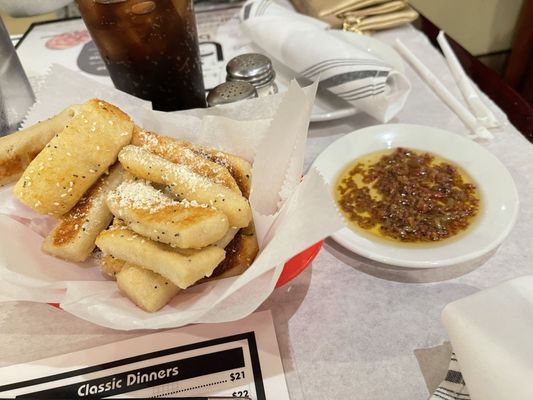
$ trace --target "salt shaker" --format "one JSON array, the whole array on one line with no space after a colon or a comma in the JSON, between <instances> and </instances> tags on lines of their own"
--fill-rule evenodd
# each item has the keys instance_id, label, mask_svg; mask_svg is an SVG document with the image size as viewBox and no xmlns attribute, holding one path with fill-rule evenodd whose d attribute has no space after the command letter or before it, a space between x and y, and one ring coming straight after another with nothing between
<instances>
[{"instance_id":1,"label":"salt shaker","mask_svg":"<svg viewBox=\"0 0 533 400\"><path fill-rule=\"evenodd\" d=\"M247 82L233 81L235 82L225 82L217 86L210 91L207 97L207 102L209 107L217 105L225 104L247 99L258 97L257 91L253 85Z\"/></svg>"},{"instance_id":2,"label":"salt shaker","mask_svg":"<svg viewBox=\"0 0 533 400\"><path fill-rule=\"evenodd\" d=\"M261 97L277 93L278 89L274 79L276 75L270 59L263 54L253 53L247 53L235 57L229 61L226 67L227 74L226 81L238 81L247 82L253 85L256 89L259 97Z\"/></svg>"}]
</instances>

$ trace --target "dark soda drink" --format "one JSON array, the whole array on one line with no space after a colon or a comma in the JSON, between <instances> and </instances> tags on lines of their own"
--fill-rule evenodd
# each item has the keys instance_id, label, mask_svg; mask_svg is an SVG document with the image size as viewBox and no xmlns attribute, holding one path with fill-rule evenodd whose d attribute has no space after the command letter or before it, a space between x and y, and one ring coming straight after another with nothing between
<instances>
[{"instance_id":1,"label":"dark soda drink","mask_svg":"<svg viewBox=\"0 0 533 400\"><path fill-rule=\"evenodd\" d=\"M117 88L140 98L151 101L155 110L170 111L206 107L205 94L198 43L196 24L192 0L157 0L153 1L133 0L77 0L81 15L109 71L112 81Z\"/></svg>"}]
</instances>

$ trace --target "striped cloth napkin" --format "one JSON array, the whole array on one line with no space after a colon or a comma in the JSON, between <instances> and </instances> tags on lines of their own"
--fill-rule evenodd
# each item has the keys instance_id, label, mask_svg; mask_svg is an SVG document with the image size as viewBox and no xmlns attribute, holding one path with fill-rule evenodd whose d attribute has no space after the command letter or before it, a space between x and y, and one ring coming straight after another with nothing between
<instances>
[{"instance_id":1,"label":"striped cloth napkin","mask_svg":"<svg viewBox=\"0 0 533 400\"><path fill-rule=\"evenodd\" d=\"M470 400L470 396L464 380L455 354L453 352L446 377L437 388L429 400Z\"/></svg>"},{"instance_id":2,"label":"striped cloth napkin","mask_svg":"<svg viewBox=\"0 0 533 400\"><path fill-rule=\"evenodd\" d=\"M329 33L327 24L316 19L297 13L270 0L248 0L241 10L241 27L245 34L267 54L295 72L297 76L320 81L320 87L329 90L350 103L356 108L365 112L381 122L387 122L401 110L410 91L410 83L401 72L394 70L392 66L347 42Z\"/></svg>"}]
</instances>

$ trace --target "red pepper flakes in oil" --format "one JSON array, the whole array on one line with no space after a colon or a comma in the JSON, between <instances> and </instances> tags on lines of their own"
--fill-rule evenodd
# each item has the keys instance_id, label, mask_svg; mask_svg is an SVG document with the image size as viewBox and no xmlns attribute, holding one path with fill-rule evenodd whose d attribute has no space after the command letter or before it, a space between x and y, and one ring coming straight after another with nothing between
<instances>
[{"instance_id":1,"label":"red pepper flakes in oil","mask_svg":"<svg viewBox=\"0 0 533 400\"><path fill-rule=\"evenodd\" d=\"M404 148L397 148L390 154L384 155L376 162L368 166L358 163L341 177L337 187L337 202L349 220L365 230L370 230L378 226L380 235L406 242L426 242L446 239L466 229L479 210L479 196L475 185L465 181L457 168L445 162L437 163L434 156L428 153L420 153ZM359 187L353 179L358 175L363 184Z\"/></svg>"}]
</instances>

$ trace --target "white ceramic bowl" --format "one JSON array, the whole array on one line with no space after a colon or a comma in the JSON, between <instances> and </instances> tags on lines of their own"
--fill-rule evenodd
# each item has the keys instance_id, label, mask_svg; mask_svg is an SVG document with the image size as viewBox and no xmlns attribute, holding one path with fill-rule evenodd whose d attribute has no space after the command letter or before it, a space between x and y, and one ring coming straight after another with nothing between
<instances>
[{"instance_id":1,"label":"white ceramic bowl","mask_svg":"<svg viewBox=\"0 0 533 400\"><path fill-rule=\"evenodd\" d=\"M333 190L337 177L351 161L373 152L400 147L405 147L429 152L442 157L463 168L474 180L480 192L481 201L480 214L472 226L458 237L422 246L376 240L348 228L342 230L332 235L333 239L344 247L362 256L390 265L414 268L433 268L454 265L473 260L486 254L498 246L510 232L516 220L519 207L518 193L511 175L499 160L482 146L473 141L459 135L431 127L402 124L372 126L349 133L333 143L318 156L314 164L322 174Z\"/></svg>"}]
</instances>

